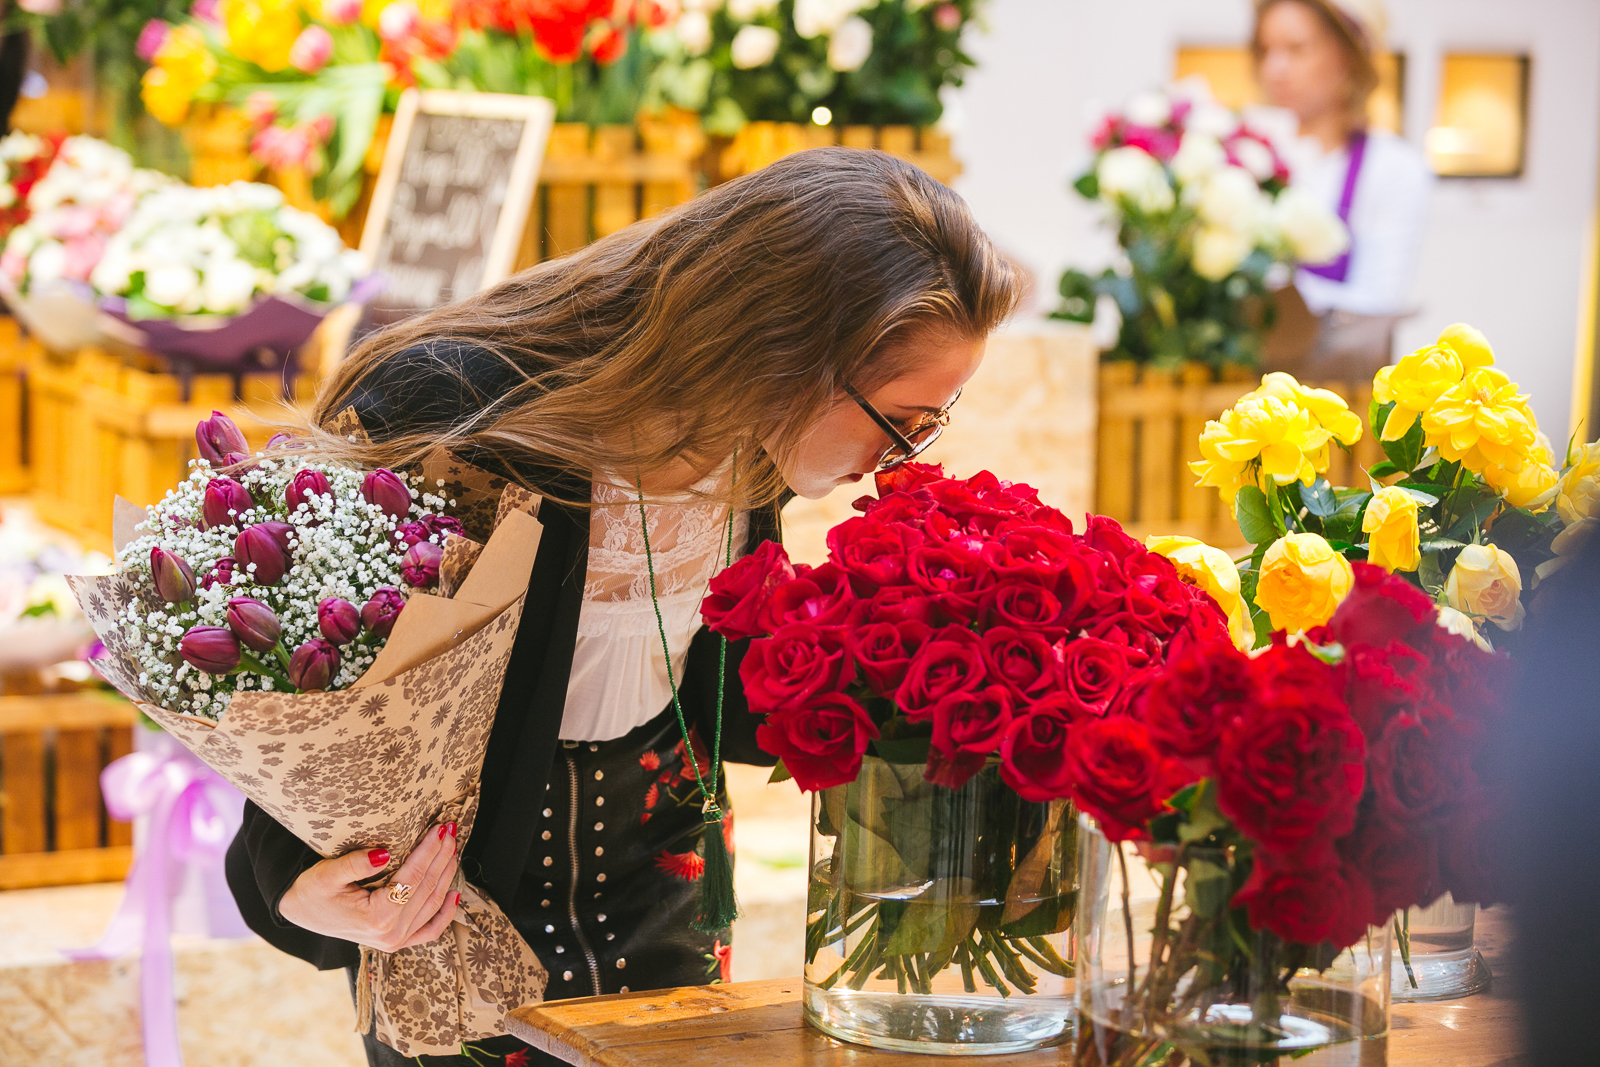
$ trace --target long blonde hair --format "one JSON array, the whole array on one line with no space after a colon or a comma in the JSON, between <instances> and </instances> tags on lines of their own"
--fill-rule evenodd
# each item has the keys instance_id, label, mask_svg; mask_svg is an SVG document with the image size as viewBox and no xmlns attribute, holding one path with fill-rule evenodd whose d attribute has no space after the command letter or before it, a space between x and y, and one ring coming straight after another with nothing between
<instances>
[{"instance_id":1,"label":"long blonde hair","mask_svg":"<svg viewBox=\"0 0 1600 1067\"><path fill-rule=\"evenodd\" d=\"M993 246L958 195L915 167L881 152L823 147L793 155L566 256L531 268L477 295L419 315L367 338L323 385L314 420L323 428L350 404L362 380L414 346L447 342L481 345L506 362L517 386L492 409L465 411L449 429L405 428L369 445L313 430L316 450L365 465L407 468L441 445L520 471L534 465L586 480L598 471L649 477L685 460L703 475L738 457L733 503L754 508L777 500L785 488L773 457L786 456L849 384L866 393L899 376L917 360L914 341L926 329L981 339L1014 311L1022 293L1019 273ZM452 365L441 360L429 373L449 373Z\"/></svg>"}]
</instances>

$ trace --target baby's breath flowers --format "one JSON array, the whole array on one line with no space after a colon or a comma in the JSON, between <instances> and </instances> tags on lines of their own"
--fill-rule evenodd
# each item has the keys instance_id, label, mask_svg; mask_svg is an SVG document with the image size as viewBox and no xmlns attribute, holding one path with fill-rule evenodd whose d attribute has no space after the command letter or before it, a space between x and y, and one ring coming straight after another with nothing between
<instances>
[{"instance_id":1,"label":"baby's breath flowers","mask_svg":"<svg viewBox=\"0 0 1600 1067\"><path fill-rule=\"evenodd\" d=\"M385 470L372 472L299 458L291 449L271 449L246 459L234 445L244 438L225 416L215 414L196 430L203 457L193 462L188 478L148 511L143 534L119 553L120 570L149 592L131 602L122 624L140 649L140 684L169 711L218 719L236 691L327 691L347 687L361 676L386 641L410 589L434 586L445 537L462 529L456 521L439 513L447 501L420 488L420 480ZM243 464L222 475L214 470L224 459Z\"/></svg>"}]
</instances>

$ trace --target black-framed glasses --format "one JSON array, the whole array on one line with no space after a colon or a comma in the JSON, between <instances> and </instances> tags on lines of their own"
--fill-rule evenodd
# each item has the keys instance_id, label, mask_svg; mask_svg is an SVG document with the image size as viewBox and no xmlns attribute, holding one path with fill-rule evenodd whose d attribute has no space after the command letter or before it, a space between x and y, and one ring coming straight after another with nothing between
<instances>
[{"instance_id":1,"label":"black-framed glasses","mask_svg":"<svg viewBox=\"0 0 1600 1067\"><path fill-rule=\"evenodd\" d=\"M890 470L913 459L928 449L938 438L949 421L951 408L960 398L960 391L942 408L935 412L925 413L910 429L902 430L890 419L879 411L847 381L842 387L851 398L889 438L891 443L878 459L878 470Z\"/></svg>"}]
</instances>

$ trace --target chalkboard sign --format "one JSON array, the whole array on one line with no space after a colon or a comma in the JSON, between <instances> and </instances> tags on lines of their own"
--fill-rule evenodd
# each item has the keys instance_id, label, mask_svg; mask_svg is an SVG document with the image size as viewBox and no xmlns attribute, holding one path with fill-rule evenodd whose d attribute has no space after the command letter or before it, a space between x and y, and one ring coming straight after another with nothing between
<instances>
[{"instance_id":1,"label":"chalkboard sign","mask_svg":"<svg viewBox=\"0 0 1600 1067\"><path fill-rule=\"evenodd\" d=\"M551 101L530 96L412 90L402 94L363 232L360 250L388 283L370 307L369 321L375 325L470 295L505 278L512 269L535 193L538 173L555 114Z\"/></svg>"}]
</instances>

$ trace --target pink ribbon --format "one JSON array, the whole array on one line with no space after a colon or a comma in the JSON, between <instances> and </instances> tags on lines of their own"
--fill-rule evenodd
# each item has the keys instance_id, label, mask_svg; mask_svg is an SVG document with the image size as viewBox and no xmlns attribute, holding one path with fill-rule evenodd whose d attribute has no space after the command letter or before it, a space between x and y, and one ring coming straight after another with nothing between
<instances>
[{"instance_id":1,"label":"pink ribbon","mask_svg":"<svg viewBox=\"0 0 1600 1067\"><path fill-rule=\"evenodd\" d=\"M174 904L183 887L187 869L194 866L203 890L207 933L213 937L244 937L250 934L227 887L222 859L242 820L242 795L181 746L164 735L155 740L155 751L138 751L114 761L101 773L101 785L110 817L125 821L149 815L148 831L126 879L124 897L107 928L95 945L63 951L74 960L105 959L141 951L140 989L143 1042L146 1067L184 1067L178 1037L171 944Z\"/></svg>"}]
</instances>

